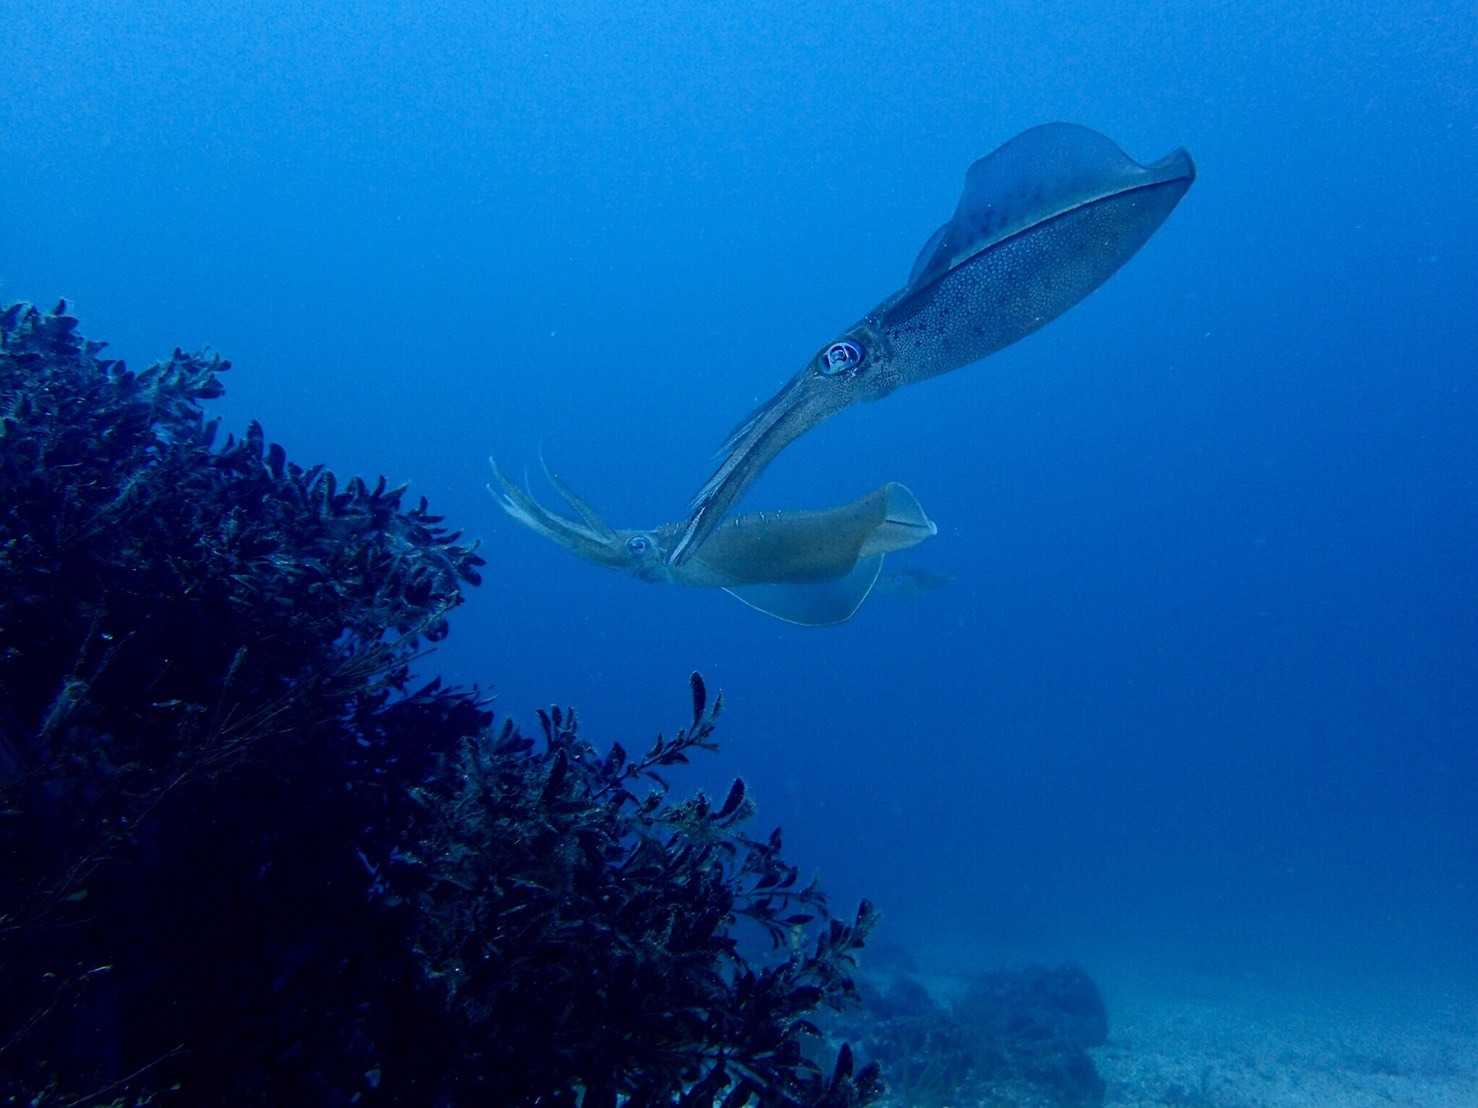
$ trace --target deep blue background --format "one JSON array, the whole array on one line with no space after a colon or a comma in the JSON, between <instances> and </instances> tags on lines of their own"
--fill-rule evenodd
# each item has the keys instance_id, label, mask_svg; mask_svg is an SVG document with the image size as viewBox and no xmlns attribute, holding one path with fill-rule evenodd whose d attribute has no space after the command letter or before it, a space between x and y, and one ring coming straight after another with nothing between
<instances>
[{"instance_id":1,"label":"deep blue background","mask_svg":"<svg viewBox=\"0 0 1478 1108\"><path fill-rule=\"evenodd\" d=\"M135 364L208 343L235 361L219 411L237 432L254 416L298 461L404 480L485 544L489 571L430 667L491 685L519 719L552 700L579 706L593 741L635 744L684 721L687 672L697 668L728 697L724 754L687 778L715 788L741 772L801 866L818 868L843 912L864 892L883 906L893 939L966 958L1135 959L1279 972L1310 967L1373 977L1478 974L1478 380L1478 26L1469 3L766 3L424 3L11 2L0 23L0 299L71 299L86 331ZM543 448L571 484L623 527L677 519L725 431L843 326L901 283L923 239L952 211L967 164L1022 129L1059 118L1099 128L1145 161L1187 145L1202 176L1157 237L1098 294L1017 348L834 421L792 447L748 496L751 509L836 504L891 478L911 485L941 533L896 563L958 571L956 583L922 600L875 596L849 625L814 631L771 622L718 593L648 587L581 563L503 519L482 490L490 451L515 473Z\"/></svg>"}]
</instances>

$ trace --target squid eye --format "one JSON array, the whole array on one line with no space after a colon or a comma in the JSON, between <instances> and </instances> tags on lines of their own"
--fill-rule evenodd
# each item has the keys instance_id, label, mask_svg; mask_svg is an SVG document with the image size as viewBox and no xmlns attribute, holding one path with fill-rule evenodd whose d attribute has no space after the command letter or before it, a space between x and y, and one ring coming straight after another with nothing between
<instances>
[{"instance_id":1,"label":"squid eye","mask_svg":"<svg viewBox=\"0 0 1478 1108\"><path fill-rule=\"evenodd\" d=\"M645 558L653 549L652 539L645 535L635 535L626 540L625 547L628 554L636 558Z\"/></svg>"},{"instance_id":2,"label":"squid eye","mask_svg":"<svg viewBox=\"0 0 1478 1108\"><path fill-rule=\"evenodd\" d=\"M851 340L840 340L827 347L818 358L818 369L824 376L841 376L850 374L861 368L865 360L866 354L863 348Z\"/></svg>"}]
</instances>

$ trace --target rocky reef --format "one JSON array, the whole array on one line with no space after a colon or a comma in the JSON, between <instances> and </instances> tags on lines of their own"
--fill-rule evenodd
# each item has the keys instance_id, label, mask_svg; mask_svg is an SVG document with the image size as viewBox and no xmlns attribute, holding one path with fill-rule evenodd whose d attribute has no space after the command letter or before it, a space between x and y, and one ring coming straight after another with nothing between
<instances>
[{"instance_id":1,"label":"rocky reef","mask_svg":"<svg viewBox=\"0 0 1478 1108\"><path fill-rule=\"evenodd\" d=\"M871 974L859 985L862 1003L834 1017L835 1030L853 1043L860 1055L878 1062L888 1081L889 1103L919 1108L939 1108L969 1104L1003 1108L1100 1108L1107 1090L1088 1050L1106 1044L1108 1032L1107 1012L1096 985L1081 968L1066 965L1052 971L1040 967L978 975L943 1002L907 971L883 979Z\"/></svg>"},{"instance_id":2,"label":"rocky reef","mask_svg":"<svg viewBox=\"0 0 1478 1108\"><path fill-rule=\"evenodd\" d=\"M829 915L824 894L782 857L780 834L747 834L754 809L739 779L721 800L671 797L668 780L694 752L712 751L719 704L694 674L688 726L639 754L589 744L570 711L550 709L531 738L493 716L479 691L416 683L411 669L426 643L437 641L484 560L406 491L293 464L256 424L222 442L205 410L229 364L212 354L179 352L137 374L105 355L61 305L48 314L22 304L0 310L0 1059L0 1100L36 1104L224 1103L776 1106L868 1104L882 1093L876 1064L854 1069L852 1050L826 1046L814 1017L854 999L853 962L874 920L867 904L845 923Z\"/></svg>"}]
</instances>

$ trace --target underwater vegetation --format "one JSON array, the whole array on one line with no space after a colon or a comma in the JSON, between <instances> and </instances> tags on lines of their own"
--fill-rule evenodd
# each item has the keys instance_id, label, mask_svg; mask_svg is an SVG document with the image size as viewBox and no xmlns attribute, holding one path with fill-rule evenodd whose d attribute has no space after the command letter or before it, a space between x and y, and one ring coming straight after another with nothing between
<instances>
[{"instance_id":1,"label":"underwater vegetation","mask_svg":"<svg viewBox=\"0 0 1478 1108\"><path fill-rule=\"evenodd\" d=\"M754 811L740 778L717 805L702 794L677 804L667 802L666 768L684 763L693 749L713 750L712 729L721 701L706 715L706 689L695 673L691 726L632 757L617 743L603 756L578 737L573 713L540 713L544 752L532 759L534 743L506 724L496 743L467 744L450 777L458 786L416 791L436 816L414 855L393 860L415 875L421 973L458 1015L457 1028L483 1045L486 1067L475 1075L479 1087L508 1095L516 1073L536 1091L574 1072L588 1091L583 1104L664 1104L685 1088L679 1104L707 1104L732 1082L727 1104L820 1104L860 1103L881 1088L875 1066L851 1079L851 1051L844 1046L835 1071L825 1076L809 1062L803 1048L820 1033L810 1017L818 1006L856 997L850 970L876 915L864 901L852 926L827 917L824 895L781 858L779 830L757 840L736 830ZM782 958L752 965L731 922L747 920ZM492 927L484 905L464 894L467 888L496 889L499 918ZM617 1057L640 1078L616 1083L608 1067ZM483 1076L489 1071L506 1076L491 1086ZM819 922L813 943L803 931Z\"/></svg>"},{"instance_id":2,"label":"underwater vegetation","mask_svg":"<svg viewBox=\"0 0 1478 1108\"><path fill-rule=\"evenodd\" d=\"M877 1065L856 1066L847 1046L829 1054L813 1020L855 998L852 970L875 915L865 902L850 923L831 917L822 891L782 857L780 832L750 837L742 828L755 809L739 779L722 799L671 799L669 778L698 751L712 752L719 704L693 675L691 723L639 753L590 745L567 710L542 712L536 736L495 721L481 693L413 681L415 658L440 637L484 559L404 491L293 464L256 424L221 443L202 405L221 394L225 360L181 351L137 374L104 355L60 304L48 314L22 304L0 309L0 1083L0 1101L41 1104L221 1103L777 1106L860 1106L881 1095Z\"/></svg>"}]
</instances>

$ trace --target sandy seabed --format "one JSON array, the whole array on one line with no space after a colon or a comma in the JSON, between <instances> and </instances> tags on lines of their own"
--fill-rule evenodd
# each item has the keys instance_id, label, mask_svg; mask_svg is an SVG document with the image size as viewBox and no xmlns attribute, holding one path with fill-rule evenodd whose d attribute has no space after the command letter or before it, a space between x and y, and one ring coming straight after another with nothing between
<instances>
[{"instance_id":1,"label":"sandy seabed","mask_svg":"<svg viewBox=\"0 0 1478 1108\"><path fill-rule=\"evenodd\" d=\"M1102 983L1110 1018L1110 1042L1092 1053L1107 1086L1106 1106L1179 1106L1183 1108L1365 1108L1478 1108L1478 991L1437 986L1357 990L1185 976L1151 981L1120 977Z\"/></svg>"}]
</instances>

